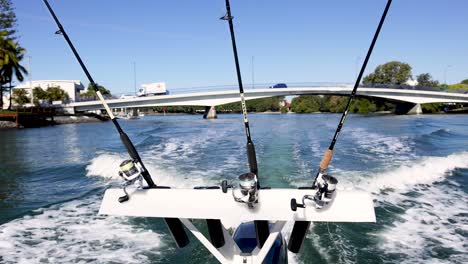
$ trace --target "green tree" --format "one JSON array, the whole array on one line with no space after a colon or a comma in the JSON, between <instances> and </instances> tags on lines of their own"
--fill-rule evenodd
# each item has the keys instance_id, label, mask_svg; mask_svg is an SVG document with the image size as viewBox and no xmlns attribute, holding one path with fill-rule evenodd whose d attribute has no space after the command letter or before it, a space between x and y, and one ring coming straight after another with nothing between
<instances>
[{"instance_id":1,"label":"green tree","mask_svg":"<svg viewBox=\"0 0 468 264\"><path fill-rule=\"evenodd\" d=\"M428 73L423 73L417 76L417 78L418 86L429 87L435 87L439 86L439 82L435 80L433 80L431 75Z\"/></svg>"},{"instance_id":2,"label":"green tree","mask_svg":"<svg viewBox=\"0 0 468 264\"><path fill-rule=\"evenodd\" d=\"M58 87L49 87L46 91L46 99L49 99L53 101L68 100L69 98L69 96L67 92Z\"/></svg>"},{"instance_id":3,"label":"green tree","mask_svg":"<svg viewBox=\"0 0 468 264\"><path fill-rule=\"evenodd\" d=\"M314 95L303 95L293 99L291 103L291 110L297 113L308 113L319 112L321 109L322 104L322 100L321 97Z\"/></svg>"},{"instance_id":4,"label":"green tree","mask_svg":"<svg viewBox=\"0 0 468 264\"><path fill-rule=\"evenodd\" d=\"M282 97L274 97L249 100L246 102L246 106L249 112L250 111L258 112L273 111L279 111L280 109L280 102L284 100L284 97L280 96Z\"/></svg>"},{"instance_id":5,"label":"green tree","mask_svg":"<svg viewBox=\"0 0 468 264\"><path fill-rule=\"evenodd\" d=\"M14 89L13 94L13 100L20 105L31 102L28 94L25 89Z\"/></svg>"},{"instance_id":6,"label":"green tree","mask_svg":"<svg viewBox=\"0 0 468 264\"><path fill-rule=\"evenodd\" d=\"M468 84L458 83L456 84L448 85L445 87L443 88L447 88L449 90L468 90Z\"/></svg>"},{"instance_id":7,"label":"green tree","mask_svg":"<svg viewBox=\"0 0 468 264\"><path fill-rule=\"evenodd\" d=\"M442 112L445 105L446 104L438 103L428 103L426 104L422 104L421 107L423 113L438 113Z\"/></svg>"},{"instance_id":8,"label":"green tree","mask_svg":"<svg viewBox=\"0 0 468 264\"><path fill-rule=\"evenodd\" d=\"M17 38L14 36L16 32L16 23L17 21L13 5L11 1L12 0L0 0L0 31L5 33L5 37L8 39L14 40Z\"/></svg>"},{"instance_id":9,"label":"green tree","mask_svg":"<svg viewBox=\"0 0 468 264\"><path fill-rule=\"evenodd\" d=\"M341 113L344 111L349 98L345 96L319 96L303 95L293 99L292 104L292 111L299 113L310 113L319 111L324 112ZM390 103L384 99L358 97L353 100L349 111L352 113L360 113L364 114L379 111L390 111L394 110L395 106L394 104Z\"/></svg>"},{"instance_id":10,"label":"green tree","mask_svg":"<svg viewBox=\"0 0 468 264\"><path fill-rule=\"evenodd\" d=\"M466 80L462 80L461 83L462 84L468 85L468 79L464 79Z\"/></svg>"},{"instance_id":11,"label":"green tree","mask_svg":"<svg viewBox=\"0 0 468 264\"><path fill-rule=\"evenodd\" d=\"M46 100L48 96L47 92L45 91L40 87L35 87L34 89L33 87L34 100L33 104L38 104L39 102L39 100Z\"/></svg>"},{"instance_id":12,"label":"green tree","mask_svg":"<svg viewBox=\"0 0 468 264\"><path fill-rule=\"evenodd\" d=\"M87 88L87 90L84 94L84 95L89 96L95 96L96 94L96 93L92 85L90 83ZM97 85L99 90L103 96L106 95L111 95L111 94L110 90L106 89L105 87L100 85L97 82L96 85Z\"/></svg>"},{"instance_id":13,"label":"green tree","mask_svg":"<svg viewBox=\"0 0 468 264\"><path fill-rule=\"evenodd\" d=\"M0 55L0 61L6 62L5 54L5 50L9 50L13 51L15 46L19 48L18 42L15 42L16 38L15 36L16 30L16 21L17 21L13 6L11 0L0 0L0 32L2 40L1 39L0 48L2 51ZM7 76L0 76L0 110L3 106L3 98L4 88L8 88L10 92L10 107L11 105L11 80L8 80ZM9 83L8 87L4 86ZM12 55L8 57L15 57Z\"/></svg>"},{"instance_id":14,"label":"green tree","mask_svg":"<svg viewBox=\"0 0 468 264\"><path fill-rule=\"evenodd\" d=\"M246 105L247 111L252 112L278 111L280 110L280 102L284 101L284 96L280 96L276 97L265 98L250 100L246 101ZM241 106L240 102L231 103L217 106L217 110L221 111L236 112L241 112Z\"/></svg>"},{"instance_id":15,"label":"green tree","mask_svg":"<svg viewBox=\"0 0 468 264\"><path fill-rule=\"evenodd\" d=\"M0 107L3 107L3 89L7 83L10 90L10 108L11 106L11 92L13 77L17 77L15 78L19 81L24 81L24 74L28 74L26 70L20 63L24 56L25 50L19 46L10 39L6 38L6 34L4 32L0 32L0 98Z\"/></svg>"},{"instance_id":16,"label":"green tree","mask_svg":"<svg viewBox=\"0 0 468 264\"><path fill-rule=\"evenodd\" d=\"M395 85L399 85L403 84L411 78L412 76L411 72L412 68L409 64L397 61L392 61L386 63L382 65L377 66L373 73L366 76L363 81L364 84L380 84Z\"/></svg>"}]
</instances>

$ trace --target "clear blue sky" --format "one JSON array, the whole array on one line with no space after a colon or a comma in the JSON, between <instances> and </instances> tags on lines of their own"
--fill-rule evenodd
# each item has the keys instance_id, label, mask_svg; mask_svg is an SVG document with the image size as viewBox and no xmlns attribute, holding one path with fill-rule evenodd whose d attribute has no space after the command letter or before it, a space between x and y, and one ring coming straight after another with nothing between
<instances>
[{"instance_id":1,"label":"clear blue sky","mask_svg":"<svg viewBox=\"0 0 468 264\"><path fill-rule=\"evenodd\" d=\"M224 0L198 1L154 1L94 0L66 1L50 0L51 4L92 74L95 80L117 94L127 91L132 92L134 87L133 62L136 61L137 85L147 82L166 81L168 89L215 85L236 84L236 78L232 50L227 22L218 19L225 14ZM255 83L292 82L354 82L357 60L361 65L387 0L273 1L231 0L231 4L244 84L249 85L252 79L252 56L255 57ZM377 65L393 60L406 62L413 66L413 76L428 71L436 79L443 82L446 69L448 83L455 83L468 78L468 0L394 0L366 71L371 73ZM54 34L57 28L41 0L14 0L19 28L20 42L32 58L32 79L78 79L87 85L87 80L63 38Z\"/></svg>"}]
</instances>

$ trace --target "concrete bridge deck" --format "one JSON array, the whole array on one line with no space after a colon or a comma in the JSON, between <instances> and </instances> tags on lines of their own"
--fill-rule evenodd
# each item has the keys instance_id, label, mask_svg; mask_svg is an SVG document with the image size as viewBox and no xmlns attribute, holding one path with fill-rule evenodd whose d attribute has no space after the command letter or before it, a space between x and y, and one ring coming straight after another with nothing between
<instances>
[{"instance_id":1,"label":"concrete bridge deck","mask_svg":"<svg viewBox=\"0 0 468 264\"><path fill-rule=\"evenodd\" d=\"M106 101L111 108L131 108L161 106L182 106L186 105L210 107L240 101L239 93L237 89L205 92L196 92L180 94L154 96L120 99L112 99ZM359 88L356 95L360 96L382 98L397 102L406 103L419 108L414 110L416 112L420 111L420 105L424 103L468 103L468 94L442 92L434 91L414 90L383 88ZM249 89L245 89L245 99L249 100L277 96L302 95L336 95L347 96L352 92L352 86L346 87L303 87L283 88ZM63 105L64 108L76 111L86 111L104 109L100 101L89 101L87 102L77 102Z\"/></svg>"}]
</instances>

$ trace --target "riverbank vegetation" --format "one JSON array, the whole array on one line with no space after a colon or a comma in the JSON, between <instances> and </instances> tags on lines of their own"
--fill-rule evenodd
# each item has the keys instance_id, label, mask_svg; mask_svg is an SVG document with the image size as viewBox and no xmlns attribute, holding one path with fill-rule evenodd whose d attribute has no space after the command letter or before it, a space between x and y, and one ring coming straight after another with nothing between
<instances>
[{"instance_id":1,"label":"riverbank vegetation","mask_svg":"<svg viewBox=\"0 0 468 264\"><path fill-rule=\"evenodd\" d=\"M366 76L363 80L363 84L369 86L379 86L379 85L391 87L406 86L413 85L413 89L419 89L423 90L432 88L437 90L451 92L461 92L468 91L468 78L459 83L450 85L434 80L430 73L422 73L416 76L416 82L413 81L412 72L412 67L407 63L396 61L392 61L381 65L377 66L373 73ZM423 113L434 113L443 112L447 105L442 103L431 103L427 104L422 104L421 106Z\"/></svg>"},{"instance_id":2,"label":"riverbank vegetation","mask_svg":"<svg viewBox=\"0 0 468 264\"><path fill-rule=\"evenodd\" d=\"M246 107L248 112L269 112L267 111L277 112L281 110L280 103L284 101L284 95L279 97L274 97L258 99L250 100L246 101ZM157 112L180 113L200 113L204 111L205 107L201 106L162 106L160 107L153 107L152 110ZM216 111L229 113L230 112L241 112L241 106L240 102L235 102L222 105L216 106Z\"/></svg>"},{"instance_id":3,"label":"riverbank vegetation","mask_svg":"<svg viewBox=\"0 0 468 264\"><path fill-rule=\"evenodd\" d=\"M246 105L247 111L252 112L260 112L275 111L273 112L279 111L281 107L280 103L284 101L285 96L280 96L276 97L273 97L257 99L250 100L246 101ZM216 111L227 112L240 112L242 111L240 102L237 102L218 106Z\"/></svg>"},{"instance_id":4,"label":"riverbank vegetation","mask_svg":"<svg viewBox=\"0 0 468 264\"><path fill-rule=\"evenodd\" d=\"M63 90L59 87L50 87L45 90L39 87L37 87L33 89L34 99L34 103L36 106L39 102L39 100L55 101L59 101L68 100L69 96L67 92ZM19 90L24 90L22 89L16 89Z\"/></svg>"},{"instance_id":5,"label":"riverbank vegetation","mask_svg":"<svg viewBox=\"0 0 468 264\"><path fill-rule=\"evenodd\" d=\"M339 113L343 112L346 106L349 97L341 96L332 96L310 95L303 95L293 99L291 105L291 111L298 113L307 113L322 112ZM395 108L395 104L386 101L382 99L356 98L352 103L350 107L350 113L359 113L363 114L375 112L389 111L393 112Z\"/></svg>"}]
</instances>

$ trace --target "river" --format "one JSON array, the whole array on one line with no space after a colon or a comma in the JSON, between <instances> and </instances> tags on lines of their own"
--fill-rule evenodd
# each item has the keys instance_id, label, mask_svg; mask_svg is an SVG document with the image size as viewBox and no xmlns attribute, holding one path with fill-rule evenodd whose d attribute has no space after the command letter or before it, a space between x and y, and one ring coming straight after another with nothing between
<instances>
[{"instance_id":1,"label":"river","mask_svg":"<svg viewBox=\"0 0 468 264\"><path fill-rule=\"evenodd\" d=\"M290 263L468 263L468 115L425 115L405 116L383 115L350 115L335 148L335 154L328 172L338 178L340 189L363 189L372 193L375 203L377 223L313 223L303 248L299 255L290 254ZM111 122L101 123L75 124L38 128L0 131L0 263L217 263L194 237L187 248L177 250L161 219L155 219L99 216L97 213L104 190L110 186L118 186L120 181L117 171L119 163L128 157ZM218 120L205 120L198 116L161 116L119 121L135 144L155 181L159 184L183 188L199 185L219 184L222 179L233 179L248 170L245 148L245 134L241 115L219 115ZM330 141L341 115L335 114L285 115L249 114L253 141L256 145L259 168L259 176L264 186L279 187L293 187L310 185L322 156Z\"/></svg>"}]
</instances>

